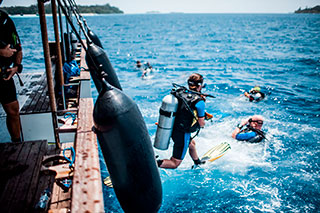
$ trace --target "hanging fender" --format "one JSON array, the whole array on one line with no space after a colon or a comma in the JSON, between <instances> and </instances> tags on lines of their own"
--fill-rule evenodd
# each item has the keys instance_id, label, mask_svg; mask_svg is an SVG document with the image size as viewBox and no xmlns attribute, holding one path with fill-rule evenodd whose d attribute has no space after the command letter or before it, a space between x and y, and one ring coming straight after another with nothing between
<instances>
[{"instance_id":1,"label":"hanging fender","mask_svg":"<svg viewBox=\"0 0 320 213\"><path fill-rule=\"evenodd\" d=\"M98 92L102 89L102 78L104 78L108 83L117 88L121 90L122 90L120 83L116 74L106 54L103 49L96 45L92 43L89 43L88 45L86 57L86 61L90 70L90 72Z\"/></svg>"},{"instance_id":2,"label":"hanging fender","mask_svg":"<svg viewBox=\"0 0 320 213\"><path fill-rule=\"evenodd\" d=\"M142 116L137 106L134 101L117 88L112 87L106 90L105 88L101 91L95 104L93 114L96 132L107 166L113 185L117 197L122 208L126 212L157 212L161 206L162 198L162 189L160 177L148 131Z\"/></svg>"},{"instance_id":3,"label":"hanging fender","mask_svg":"<svg viewBox=\"0 0 320 213\"><path fill-rule=\"evenodd\" d=\"M92 42L96 45L103 49L103 47L99 38L98 37L92 30L88 29L87 32L88 35Z\"/></svg>"}]
</instances>

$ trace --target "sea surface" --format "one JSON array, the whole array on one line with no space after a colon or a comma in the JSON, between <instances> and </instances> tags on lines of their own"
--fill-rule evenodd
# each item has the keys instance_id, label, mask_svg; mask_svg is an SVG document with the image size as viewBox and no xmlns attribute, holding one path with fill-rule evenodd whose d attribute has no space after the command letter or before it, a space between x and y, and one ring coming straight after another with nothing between
<instances>
[{"instance_id":1,"label":"sea surface","mask_svg":"<svg viewBox=\"0 0 320 213\"><path fill-rule=\"evenodd\" d=\"M173 83L186 85L186 80L191 73L197 72L203 75L208 87L202 91L217 96L206 100L206 110L214 116L212 122L208 122L196 139L198 154L202 155L213 146L225 141L231 144L231 148L225 156L198 169L190 169L193 163L188 153L179 168L175 170L160 169L163 191L163 203L159 212L320 212L320 44L320 15L306 14L142 14L140 15L108 15L86 16L87 21L92 30L98 35L115 70L125 93L137 103L146 123L152 142L155 135L157 121L162 98L170 92ZM38 17L13 17L22 41L24 56L24 72L38 72L44 70L44 62ZM265 119L263 130L267 132L267 140L259 144L250 144L232 139L231 133L240 121L255 114L261 114ZM258 103L247 102L242 93L258 84L267 95L265 100ZM104 187L106 212L122 212L113 189ZM146 77L141 79L141 71L134 68L136 60L150 63L155 70ZM172 142L168 151L154 150L161 158L170 158L172 150ZM53 39L52 17L48 17L49 38ZM92 85L92 94L96 98L98 94ZM108 175L104 168L103 177Z\"/></svg>"}]
</instances>

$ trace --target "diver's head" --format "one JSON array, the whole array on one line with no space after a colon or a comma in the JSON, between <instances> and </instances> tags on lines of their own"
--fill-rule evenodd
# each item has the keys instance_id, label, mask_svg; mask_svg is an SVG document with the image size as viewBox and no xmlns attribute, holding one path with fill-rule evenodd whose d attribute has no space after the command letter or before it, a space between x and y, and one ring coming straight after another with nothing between
<instances>
[{"instance_id":1,"label":"diver's head","mask_svg":"<svg viewBox=\"0 0 320 213\"><path fill-rule=\"evenodd\" d=\"M264 118L260 115L256 115L252 116L249 120L249 125L254 128L260 130L261 130L263 124Z\"/></svg>"},{"instance_id":2,"label":"diver's head","mask_svg":"<svg viewBox=\"0 0 320 213\"><path fill-rule=\"evenodd\" d=\"M250 90L250 93L255 94L255 93L259 93L261 90L262 89L258 86L256 86Z\"/></svg>"},{"instance_id":3,"label":"diver's head","mask_svg":"<svg viewBox=\"0 0 320 213\"><path fill-rule=\"evenodd\" d=\"M195 91L200 92L203 86L203 80L204 80L202 75L198 73L194 73L190 75L187 82L188 82L189 89Z\"/></svg>"}]
</instances>

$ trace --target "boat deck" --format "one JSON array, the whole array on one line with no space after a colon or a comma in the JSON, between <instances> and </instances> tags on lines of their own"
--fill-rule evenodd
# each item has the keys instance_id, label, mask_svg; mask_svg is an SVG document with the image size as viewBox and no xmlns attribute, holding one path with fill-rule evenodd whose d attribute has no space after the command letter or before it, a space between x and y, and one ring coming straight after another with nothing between
<instances>
[{"instance_id":1,"label":"boat deck","mask_svg":"<svg viewBox=\"0 0 320 213\"><path fill-rule=\"evenodd\" d=\"M92 114L93 110L93 100L91 94L91 82L89 70L82 70L79 79L79 94L77 103L79 104L76 108L77 121L74 140L61 143L61 149L56 149L56 146L47 142L47 140L36 140L20 143L8 143L0 142L0 199L1 212L35 212L35 206L39 200L42 193L45 189L49 188L52 192L50 202L48 208L50 212L104 212L104 207L98 149L96 135L92 132L93 120ZM28 80L23 88L19 89L19 101L22 108L30 104L28 100L33 93L38 90L39 83L43 78L43 74L36 74L32 73L24 76ZM68 161L62 159L63 149L73 147L75 151L75 159L73 167L70 169ZM87 68L84 58L85 53L82 47L81 55L79 59L81 67ZM64 180L72 180L71 187L66 187L60 182ZM65 155L71 159L71 150L66 150ZM56 160L47 163L46 161L50 157ZM32 117L40 113L29 112ZM5 113L1 113L5 119ZM40 93L44 94L40 88Z\"/></svg>"},{"instance_id":2,"label":"boat deck","mask_svg":"<svg viewBox=\"0 0 320 213\"><path fill-rule=\"evenodd\" d=\"M0 143L0 168L1 172L0 185L0 203L2 212L31 212L34 206L36 198L37 198L43 186L39 180L40 179L40 172L42 157L47 154L48 148L47 141L32 141L34 142L14 143Z\"/></svg>"}]
</instances>

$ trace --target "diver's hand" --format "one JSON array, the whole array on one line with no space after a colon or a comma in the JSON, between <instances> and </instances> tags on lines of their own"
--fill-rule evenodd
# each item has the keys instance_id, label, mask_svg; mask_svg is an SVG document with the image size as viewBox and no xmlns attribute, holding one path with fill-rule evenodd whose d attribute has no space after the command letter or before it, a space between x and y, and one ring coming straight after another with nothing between
<instances>
[{"instance_id":1,"label":"diver's hand","mask_svg":"<svg viewBox=\"0 0 320 213\"><path fill-rule=\"evenodd\" d=\"M9 44L4 48L0 49L0 55L4 57L8 57L7 58L12 56L18 51L15 49L10 48L10 44Z\"/></svg>"},{"instance_id":2,"label":"diver's hand","mask_svg":"<svg viewBox=\"0 0 320 213\"><path fill-rule=\"evenodd\" d=\"M249 123L249 119L245 119L241 121L240 125L243 126L247 125Z\"/></svg>"},{"instance_id":3,"label":"diver's hand","mask_svg":"<svg viewBox=\"0 0 320 213\"><path fill-rule=\"evenodd\" d=\"M205 103L206 99L206 96L204 95L200 95L200 96L203 100Z\"/></svg>"},{"instance_id":4,"label":"diver's hand","mask_svg":"<svg viewBox=\"0 0 320 213\"><path fill-rule=\"evenodd\" d=\"M250 98L250 94L246 91L244 94L246 97Z\"/></svg>"},{"instance_id":5,"label":"diver's hand","mask_svg":"<svg viewBox=\"0 0 320 213\"><path fill-rule=\"evenodd\" d=\"M207 112L205 112L205 120L209 120L213 118L213 115Z\"/></svg>"},{"instance_id":6,"label":"diver's hand","mask_svg":"<svg viewBox=\"0 0 320 213\"><path fill-rule=\"evenodd\" d=\"M7 78L2 79L6 81L9 80L10 80L15 73L18 72L18 68L16 65L15 67L9 68L7 70L8 73L10 73Z\"/></svg>"}]
</instances>

